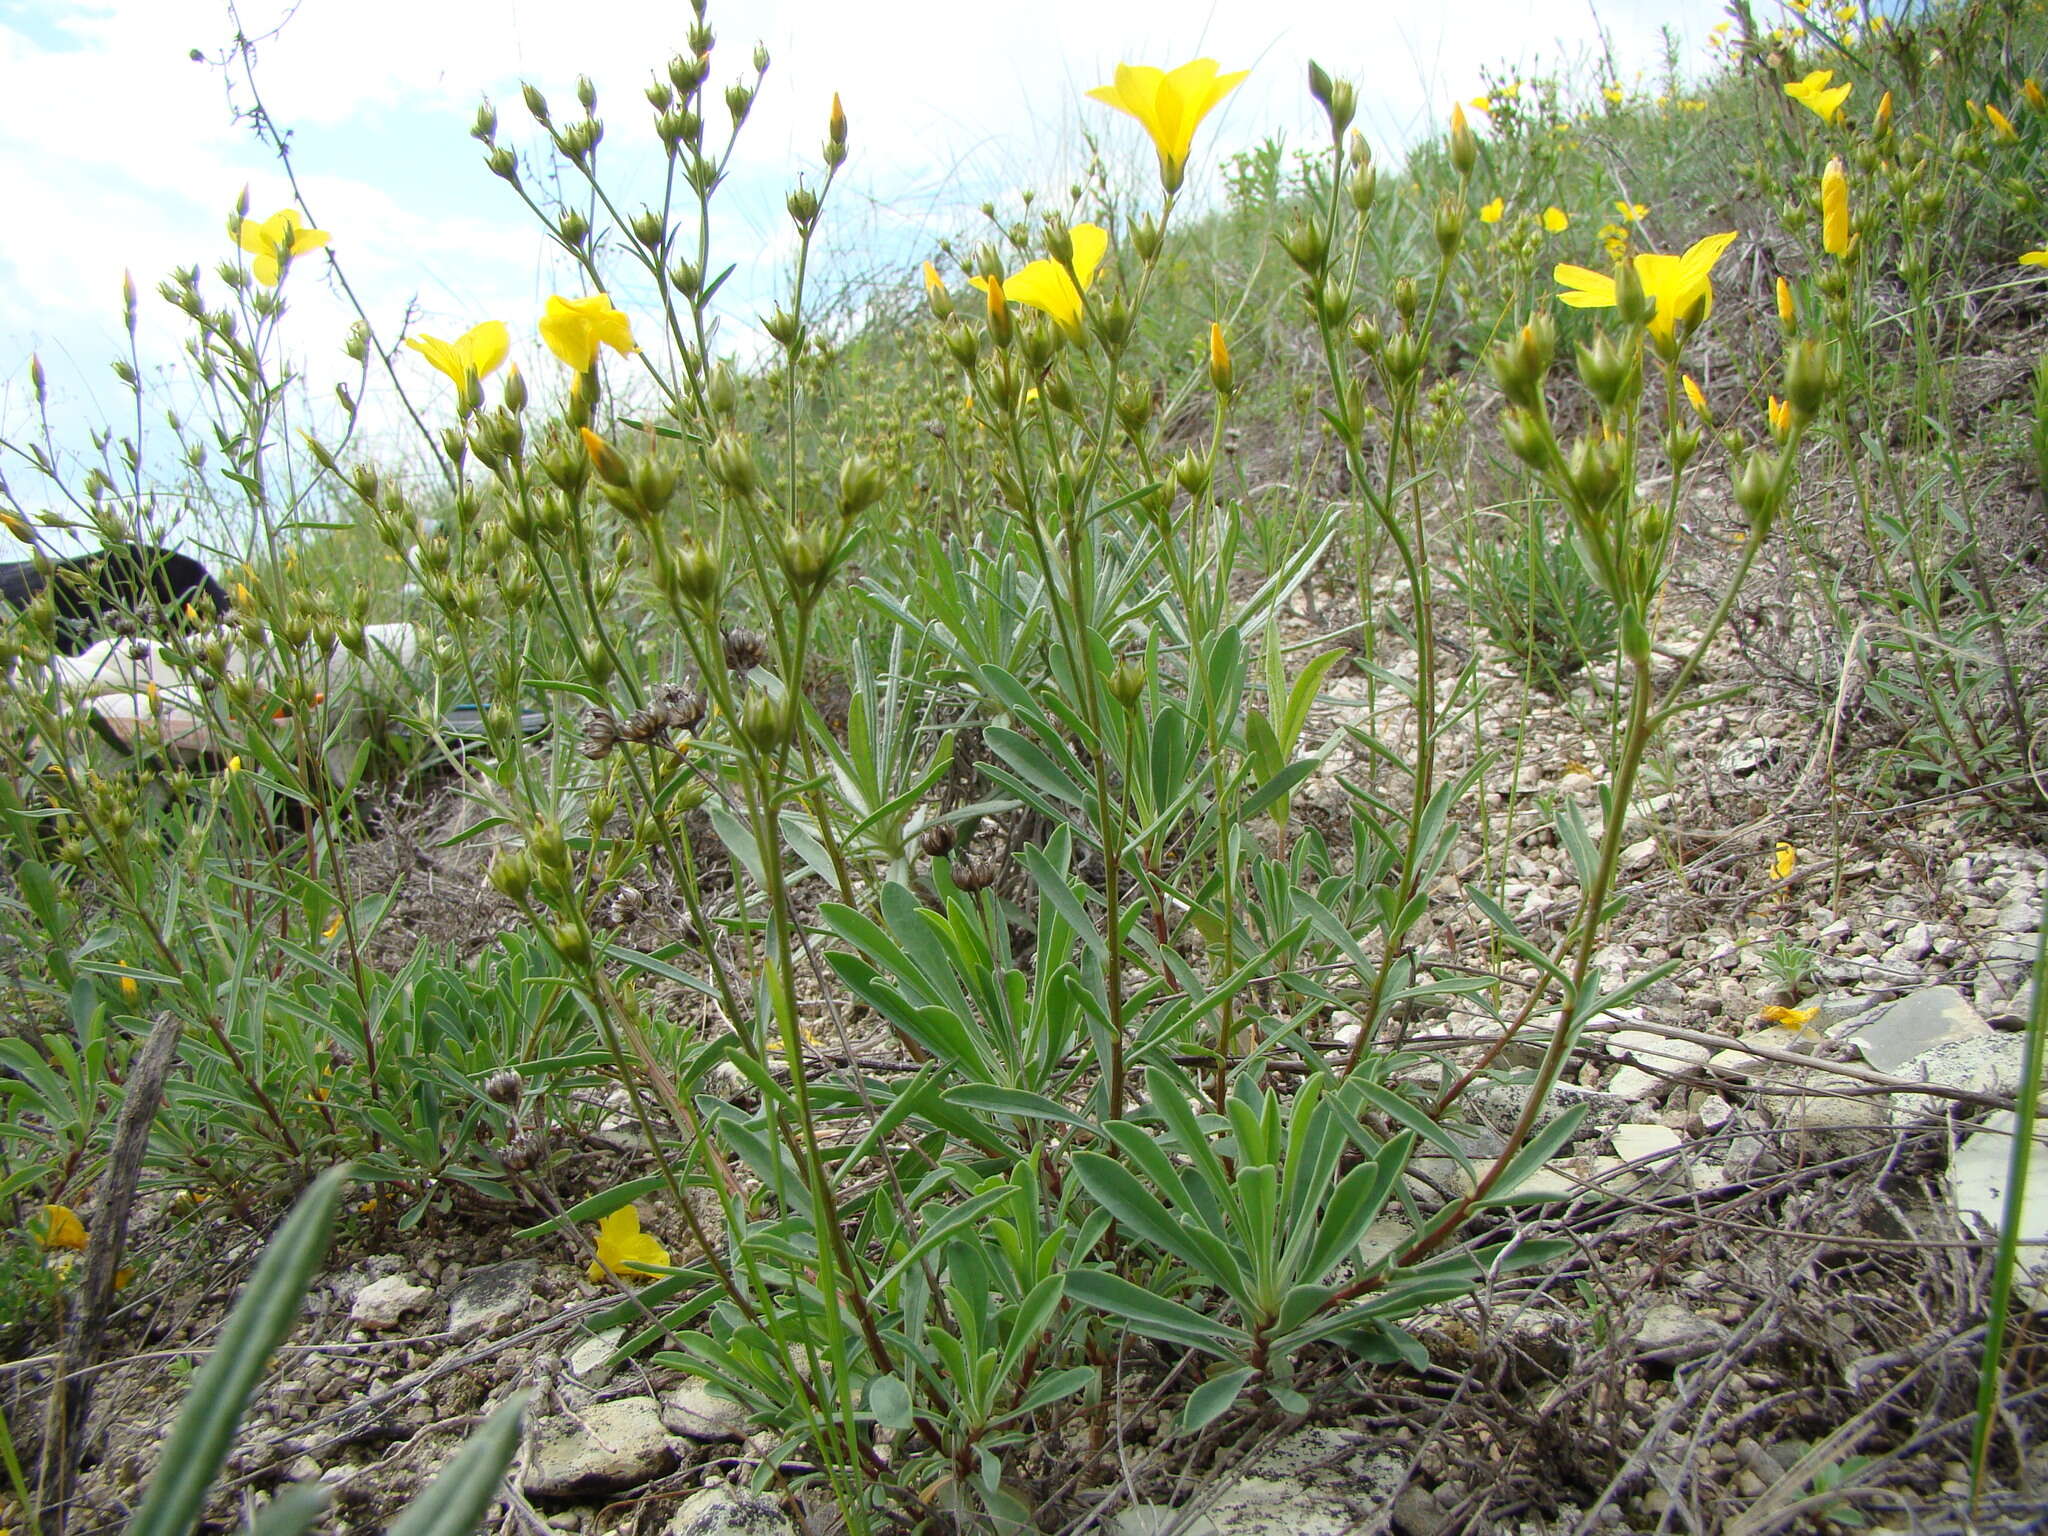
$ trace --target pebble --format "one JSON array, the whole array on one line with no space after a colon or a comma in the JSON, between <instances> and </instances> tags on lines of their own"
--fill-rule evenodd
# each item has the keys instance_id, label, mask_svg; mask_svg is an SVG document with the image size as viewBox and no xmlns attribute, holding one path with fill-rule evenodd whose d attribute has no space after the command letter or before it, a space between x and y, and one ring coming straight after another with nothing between
<instances>
[{"instance_id":1,"label":"pebble","mask_svg":"<svg viewBox=\"0 0 2048 1536\"><path fill-rule=\"evenodd\" d=\"M666 1528L667 1536L796 1536L795 1528L776 1503L759 1495L738 1492L722 1485L702 1490L683 1503Z\"/></svg>"},{"instance_id":2,"label":"pebble","mask_svg":"<svg viewBox=\"0 0 2048 1536\"><path fill-rule=\"evenodd\" d=\"M703 1380L693 1379L663 1396L661 1403L661 1421L671 1431L696 1441L709 1442L744 1439L748 1431L748 1415L745 1406L717 1394Z\"/></svg>"},{"instance_id":3,"label":"pebble","mask_svg":"<svg viewBox=\"0 0 2048 1536\"><path fill-rule=\"evenodd\" d=\"M431 1287L415 1285L400 1275L391 1275L366 1285L358 1293L350 1311L350 1321L353 1326L373 1332L395 1329L405 1315L422 1306L435 1295Z\"/></svg>"}]
</instances>

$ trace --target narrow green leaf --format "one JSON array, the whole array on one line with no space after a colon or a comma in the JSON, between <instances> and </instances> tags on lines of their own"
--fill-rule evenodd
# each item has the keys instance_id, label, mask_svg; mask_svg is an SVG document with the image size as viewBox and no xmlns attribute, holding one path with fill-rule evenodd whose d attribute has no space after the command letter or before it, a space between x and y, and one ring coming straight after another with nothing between
<instances>
[{"instance_id":1,"label":"narrow green leaf","mask_svg":"<svg viewBox=\"0 0 2048 1536\"><path fill-rule=\"evenodd\" d=\"M250 1400L274 1353L297 1321L308 1286L331 1240L336 1212L351 1171L342 1164L321 1175L305 1193L268 1245L222 1330L212 1356L194 1380L141 1505L127 1527L128 1536L187 1536L197 1525Z\"/></svg>"},{"instance_id":2,"label":"narrow green leaf","mask_svg":"<svg viewBox=\"0 0 2048 1536\"><path fill-rule=\"evenodd\" d=\"M1232 1345L1239 1351L1249 1346L1250 1338L1241 1330L1101 1270L1084 1270L1071 1273L1067 1280L1067 1298L1120 1318L1140 1333L1168 1342L1181 1344L1226 1359L1233 1358Z\"/></svg>"},{"instance_id":3,"label":"narrow green leaf","mask_svg":"<svg viewBox=\"0 0 2048 1536\"><path fill-rule=\"evenodd\" d=\"M484 1520L520 1442L521 1419L529 1394L520 1392L507 1399L467 1440L432 1484L412 1501L386 1530L386 1536L469 1536Z\"/></svg>"}]
</instances>

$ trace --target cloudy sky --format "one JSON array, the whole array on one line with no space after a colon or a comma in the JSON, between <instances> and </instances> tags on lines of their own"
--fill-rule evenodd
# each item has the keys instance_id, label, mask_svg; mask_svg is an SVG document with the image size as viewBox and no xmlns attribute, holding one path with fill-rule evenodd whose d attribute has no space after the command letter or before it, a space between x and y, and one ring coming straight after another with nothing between
<instances>
[{"instance_id":1,"label":"cloudy sky","mask_svg":"<svg viewBox=\"0 0 2048 1536\"><path fill-rule=\"evenodd\" d=\"M183 333L154 286L176 264L211 266L230 252L223 225L244 185L259 218L291 202L285 175L236 114L254 100L239 67L220 68L236 29L257 40L255 86L274 121L289 130L301 192L381 334L395 336L412 308L417 328L448 336L487 316L512 325L515 359L536 359L531 320L565 278L510 191L484 171L467 131L481 96L497 101L508 142L532 144L518 83L533 80L568 118L579 72L596 82L607 129L600 167L621 182L629 208L660 196L645 87L681 47L688 10L677 0L157 0L0 0L0 229L0 436L25 427L27 356L38 352L69 430L113 405L107 363L120 346L119 293L124 269L141 287L144 366L174 358ZM1303 79L1310 56L1360 83L1361 125L1382 149L1396 150L1482 86L1482 71L1592 59L1602 27L1624 74L1654 82L1670 28L1686 69L1701 69L1721 0L1447 0L1412 7L1277 0L1189 6L1153 0L1047 0L990 7L916 0L759 0L745 6L713 0L715 88L742 76L757 41L773 56L765 88L746 130L718 237L735 263L727 343L743 349L752 315L768 308L789 252L782 198L798 170L813 175L831 93L840 92L852 125L852 155L828 218L841 277L916 261L984 199L1069 179L1085 122L1114 150L1139 154L1138 127L1082 97L1123 59L1171 65L1204 54L1254 74L1205 127L1190 182L1214 188L1217 159L1277 132L1303 143L1312 131ZM317 380L329 372L349 315L316 256L293 268L287 340ZM403 361L431 396L431 375L410 355Z\"/></svg>"}]
</instances>

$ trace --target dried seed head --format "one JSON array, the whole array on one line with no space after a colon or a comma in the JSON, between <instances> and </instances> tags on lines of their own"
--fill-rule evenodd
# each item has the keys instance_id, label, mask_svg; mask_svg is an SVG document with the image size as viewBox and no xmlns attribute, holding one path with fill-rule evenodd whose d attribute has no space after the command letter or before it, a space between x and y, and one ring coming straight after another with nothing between
<instances>
[{"instance_id":1,"label":"dried seed head","mask_svg":"<svg viewBox=\"0 0 2048 1536\"><path fill-rule=\"evenodd\" d=\"M578 750L588 759L600 760L609 755L622 737L619 722L610 710L602 707L591 707L584 715L582 725L582 739Z\"/></svg>"},{"instance_id":2,"label":"dried seed head","mask_svg":"<svg viewBox=\"0 0 2048 1536\"><path fill-rule=\"evenodd\" d=\"M737 627L724 631L724 655L729 670L736 674L743 674L765 662L768 649L766 638L758 631Z\"/></svg>"},{"instance_id":3,"label":"dried seed head","mask_svg":"<svg viewBox=\"0 0 2048 1536\"><path fill-rule=\"evenodd\" d=\"M620 928L631 922L645 911L646 898L639 889L629 886L621 886L602 907L598 915L599 923L608 928Z\"/></svg>"},{"instance_id":4,"label":"dried seed head","mask_svg":"<svg viewBox=\"0 0 2048 1536\"><path fill-rule=\"evenodd\" d=\"M957 842L956 828L950 823L941 822L932 824L923 829L919 839L920 846L926 855L933 858L942 858L951 853Z\"/></svg>"},{"instance_id":5,"label":"dried seed head","mask_svg":"<svg viewBox=\"0 0 2048 1536\"><path fill-rule=\"evenodd\" d=\"M503 1165L510 1172L519 1173L528 1171L539 1165L545 1158L547 1148L545 1134L539 1130L533 1130L516 1137L507 1147L502 1156Z\"/></svg>"},{"instance_id":6,"label":"dried seed head","mask_svg":"<svg viewBox=\"0 0 2048 1536\"><path fill-rule=\"evenodd\" d=\"M498 1104L509 1106L516 1105L523 1095L524 1080L516 1070L506 1069L493 1074L485 1081L484 1090L487 1097Z\"/></svg>"},{"instance_id":7,"label":"dried seed head","mask_svg":"<svg viewBox=\"0 0 2048 1536\"><path fill-rule=\"evenodd\" d=\"M957 888L966 892L978 892L992 885L1000 872L997 862L992 859L961 859L952 866L952 879Z\"/></svg>"},{"instance_id":8,"label":"dried seed head","mask_svg":"<svg viewBox=\"0 0 2048 1536\"><path fill-rule=\"evenodd\" d=\"M640 744L652 742L664 736L667 728L666 711L658 706L648 706L634 711L618 728L618 736L627 741Z\"/></svg>"},{"instance_id":9,"label":"dried seed head","mask_svg":"<svg viewBox=\"0 0 2048 1536\"><path fill-rule=\"evenodd\" d=\"M703 695L695 690L679 684L666 684L657 689L652 707L660 710L669 729L681 732L694 732L704 721L707 706Z\"/></svg>"}]
</instances>

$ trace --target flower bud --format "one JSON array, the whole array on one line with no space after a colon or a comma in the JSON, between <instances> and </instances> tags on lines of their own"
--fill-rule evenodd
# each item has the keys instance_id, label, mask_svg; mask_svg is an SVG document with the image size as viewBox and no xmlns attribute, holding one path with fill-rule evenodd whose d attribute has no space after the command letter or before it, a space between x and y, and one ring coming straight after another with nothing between
<instances>
[{"instance_id":1,"label":"flower bud","mask_svg":"<svg viewBox=\"0 0 2048 1536\"><path fill-rule=\"evenodd\" d=\"M838 476L838 508L842 517L854 517L880 500L886 490L886 479L880 467L866 455L856 454L842 462Z\"/></svg>"},{"instance_id":2,"label":"flower bud","mask_svg":"<svg viewBox=\"0 0 2048 1536\"><path fill-rule=\"evenodd\" d=\"M1455 257L1464 237L1467 215L1465 205L1459 200L1447 198L1439 203L1434 217L1434 235L1442 259L1447 262Z\"/></svg>"},{"instance_id":3,"label":"flower bud","mask_svg":"<svg viewBox=\"0 0 2048 1536\"><path fill-rule=\"evenodd\" d=\"M1376 323L1361 313L1353 317L1349 327L1349 336L1354 345L1367 357L1377 357L1381 352L1384 342L1383 333Z\"/></svg>"},{"instance_id":4,"label":"flower bud","mask_svg":"<svg viewBox=\"0 0 2048 1536\"><path fill-rule=\"evenodd\" d=\"M675 595L700 607L708 607L716 603L722 584L722 562L718 549L702 544L693 537L685 536L671 558L668 567L669 584Z\"/></svg>"},{"instance_id":5,"label":"flower bud","mask_svg":"<svg viewBox=\"0 0 2048 1536\"><path fill-rule=\"evenodd\" d=\"M1284 251L1304 273L1312 277L1320 274L1327 260L1327 245L1322 229L1311 220L1303 219L1295 222L1277 238Z\"/></svg>"},{"instance_id":6,"label":"flower bud","mask_svg":"<svg viewBox=\"0 0 2048 1536\"><path fill-rule=\"evenodd\" d=\"M1420 300L1418 287L1413 278L1404 275L1396 280L1392 290L1392 298L1397 313L1404 322L1412 322L1419 307Z\"/></svg>"},{"instance_id":7,"label":"flower bud","mask_svg":"<svg viewBox=\"0 0 2048 1536\"><path fill-rule=\"evenodd\" d=\"M1172 466L1173 478L1183 491L1193 498L1199 499L1208 489L1212 479L1213 470L1208 458L1190 450L1182 455Z\"/></svg>"},{"instance_id":8,"label":"flower bud","mask_svg":"<svg viewBox=\"0 0 2048 1536\"><path fill-rule=\"evenodd\" d=\"M980 341L978 334L969 329L955 316L950 318L942 332L942 339L949 354L959 367L971 370L979 357Z\"/></svg>"},{"instance_id":9,"label":"flower bud","mask_svg":"<svg viewBox=\"0 0 2048 1536\"><path fill-rule=\"evenodd\" d=\"M1133 220L1129 228L1132 248L1140 261L1148 264L1157 260L1163 247L1164 231L1156 217L1149 213L1143 213Z\"/></svg>"},{"instance_id":10,"label":"flower bud","mask_svg":"<svg viewBox=\"0 0 2048 1536\"><path fill-rule=\"evenodd\" d=\"M1615 277L1615 305L1618 315L1626 325L1647 325L1656 313L1656 301L1648 293L1634 261L1625 259L1617 265Z\"/></svg>"},{"instance_id":11,"label":"flower bud","mask_svg":"<svg viewBox=\"0 0 2048 1536\"><path fill-rule=\"evenodd\" d=\"M1818 413L1838 383L1837 372L1831 363L1827 351L1820 342L1810 338L1797 342L1788 352L1785 371L1788 404L1799 419L1809 419Z\"/></svg>"},{"instance_id":12,"label":"flower bud","mask_svg":"<svg viewBox=\"0 0 2048 1536\"><path fill-rule=\"evenodd\" d=\"M1229 399L1234 390L1234 375L1232 359L1219 323L1212 322L1209 333L1209 375L1212 387L1219 396Z\"/></svg>"},{"instance_id":13,"label":"flower bud","mask_svg":"<svg viewBox=\"0 0 2048 1536\"><path fill-rule=\"evenodd\" d=\"M1356 112L1356 90L1348 81L1333 78L1311 59L1308 68L1309 90L1312 98L1323 107L1330 124L1333 142L1340 143Z\"/></svg>"},{"instance_id":14,"label":"flower bud","mask_svg":"<svg viewBox=\"0 0 2048 1536\"><path fill-rule=\"evenodd\" d=\"M750 447L738 433L725 429L718 434L708 453L708 465L715 479L735 495L744 498L752 496L759 487L759 469Z\"/></svg>"},{"instance_id":15,"label":"flower bud","mask_svg":"<svg viewBox=\"0 0 2048 1536\"><path fill-rule=\"evenodd\" d=\"M1372 165L1365 165L1351 174L1346 183L1347 193L1355 211L1361 215L1368 213L1376 202L1377 186L1377 171Z\"/></svg>"},{"instance_id":16,"label":"flower bud","mask_svg":"<svg viewBox=\"0 0 2048 1536\"><path fill-rule=\"evenodd\" d=\"M793 702L787 695L778 696L760 688L750 688L742 704L739 725L742 738L763 755L774 755L789 742L795 728L795 710Z\"/></svg>"},{"instance_id":17,"label":"flower bud","mask_svg":"<svg viewBox=\"0 0 2048 1536\"><path fill-rule=\"evenodd\" d=\"M1147 426L1153 414L1154 404L1151 389L1135 379L1126 379L1120 384L1115 403L1115 409L1119 422L1127 433L1136 436Z\"/></svg>"},{"instance_id":18,"label":"flower bud","mask_svg":"<svg viewBox=\"0 0 2048 1536\"><path fill-rule=\"evenodd\" d=\"M786 197L786 209L799 231L806 232L814 225L819 211L819 200L815 192L801 184Z\"/></svg>"},{"instance_id":19,"label":"flower bud","mask_svg":"<svg viewBox=\"0 0 2048 1536\"><path fill-rule=\"evenodd\" d=\"M1476 166L1479 150L1477 141L1468 125L1462 104L1453 107L1449 147L1449 154L1452 165L1461 178L1469 177Z\"/></svg>"},{"instance_id":20,"label":"flower bud","mask_svg":"<svg viewBox=\"0 0 2048 1536\"><path fill-rule=\"evenodd\" d=\"M524 903L533 885L535 876L533 861L524 851L501 848L492 858L487 871L487 879L490 885L502 895L515 903Z\"/></svg>"},{"instance_id":21,"label":"flower bud","mask_svg":"<svg viewBox=\"0 0 2048 1536\"><path fill-rule=\"evenodd\" d=\"M724 97L731 119L735 127L743 124L750 110L755 95L751 89L738 83L727 86Z\"/></svg>"},{"instance_id":22,"label":"flower bud","mask_svg":"<svg viewBox=\"0 0 2048 1536\"><path fill-rule=\"evenodd\" d=\"M807 602L823 587L830 573L835 541L823 527L815 527L808 529L789 528L782 535L779 553L779 562L794 592L801 601Z\"/></svg>"},{"instance_id":23,"label":"flower bud","mask_svg":"<svg viewBox=\"0 0 2048 1536\"><path fill-rule=\"evenodd\" d=\"M616 488L624 488L630 485L631 472L623 457L603 439L586 427L579 429L580 437L591 464L601 482Z\"/></svg>"},{"instance_id":24,"label":"flower bud","mask_svg":"<svg viewBox=\"0 0 2048 1536\"><path fill-rule=\"evenodd\" d=\"M1007 348L1014 337L1014 324L1008 308L1000 277L991 274L986 280L987 317L990 336L998 347Z\"/></svg>"},{"instance_id":25,"label":"flower bud","mask_svg":"<svg viewBox=\"0 0 2048 1536\"><path fill-rule=\"evenodd\" d=\"M1774 516L1781 462L1777 455L1759 451L1750 455L1734 479L1733 493L1737 503L1749 517L1754 538L1767 531Z\"/></svg>"},{"instance_id":26,"label":"flower bud","mask_svg":"<svg viewBox=\"0 0 2048 1536\"><path fill-rule=\"evenodd\" d=\"M580 919L566 921L552 925L549 935L551 942L564 961L572 966L581 967L590 965L593 955L591 935Z\"/></svg>"},{"instance_id":27,"label":"flower bud","mask_svg":"<svg viewBox=\"0 0 2048 1536\"><path fill-rule=\"evenodd\" d=\"M1147 677L1144 667L1136 661L1127 660L1120 663L1105 680L1108 691L1113 699L1125 710L1134 710L1142 699Z\"/></svg>"},{"instance_id":28,"label":"flower bud","mask_svg":"<svg viewBox=\"0 0 2048 1536\"><path fill-rule=\"evenodd\" d=\"M1535 410L1517 406L1505 411L1500 419L1504 441L1516 457L1534 468L1543 469L1550 465L1552 437L1543 419Z\"/></svg>"},{"instance_id":29,"label":"flower bud","mask_svg":"<svg viewBox=\"0 0 2048 1536\"><path fill-rule=\"evenodd\" d=\"M1605 407L1613 410L1632 397L1641 380L1636 358L1604 330L1597 332L1591 345L1581 344L1576 351L1578 371L1586 389Z\"/></svg>"},{"instance_id":30,"label":"flower bud","mask_svg":"<svg viewBox=\"0 0 2048 1536\"><path fill-rule=\"evenodd\" d=\"M665 224L660 214L651 210L643 210L630 221L630 230L636 240L648 250L658 254L663 246L666 236Z\"/></svg>"},{"instance_id":31,"label":"flower bud","mask_svg":"<svg viewBox=\"0 0 2048 1536\"><path fill-rule=\"evenodd\" d=\"M487 99L480 103L471 132L472 137L488 145L494 142L497 130L498 120L494 105Z\"/></svg>"},{"instance_id":32,"label":"flower bud","mask_svg":"<svg viewBox=\"0 0 2048 1536\"><path fill-rule=\"evenodd\" d=\"M544 126L548 125L550 121L548 105L544 96L539 89L530 83L523 83L522 88L522 97L529 112L537 122Z\"/></svg>"}]
</instances>

